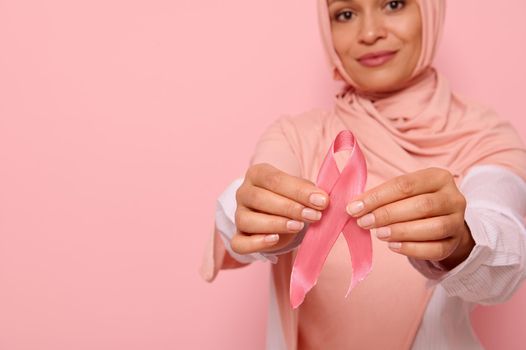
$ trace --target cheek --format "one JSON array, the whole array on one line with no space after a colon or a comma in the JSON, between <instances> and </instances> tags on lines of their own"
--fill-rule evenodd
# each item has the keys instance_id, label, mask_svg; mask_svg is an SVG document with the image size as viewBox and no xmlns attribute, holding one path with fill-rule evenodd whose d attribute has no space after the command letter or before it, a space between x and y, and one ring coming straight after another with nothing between
<instances>
[{"instance_id":1,"label":"cheek","mask_svg":"<svg viewBox=\"0 0 526 350\"><path fill-rule=\"evenodd\" d=\"M413 47L419 46L421 39L421 33L422 29L419 24L409 20L401 21L396 23L392 25L392 31L405 45L409 45Z\"/></svg>"},{"instance_id":2,"label":"cheek","mask_svg":"<svg viewBox=\"0 0 526 350\"><path fill-rule=\"evenodd\" d=\"M415 48L415 50L420 49L421 45L422 37L422 28L419 26L414 25L409 28L407 28L407 41L411 46ZM415 52L415 53L418 57L419 52Z\"/></svg>"},{"instance_id":3,"label":"cheek","mask_svg":"<svg viewBox=\"0 0 526 350\"><path fill-rule=\"evenodd\" d=\"M422 26L420 13L418 7L414 6L411 11L407 16L404 21L400 21L399 25L397 29L400 37L414 52L414 56L418 56L421 45L422 37Z\"/></svg>"},{"instance_id":4,"label":"cheek","mask_svg":"<svg viewBox=\"0 0 526 350\"><path fill-rule=\"evenodd\" d=\"M332 33L333 39L333 45L337 53L341 57L347 55L352 52L353 46L350 39L354 35L348 31L343 30L339 29L335 29Z\"/></svg>"}]
</instances>

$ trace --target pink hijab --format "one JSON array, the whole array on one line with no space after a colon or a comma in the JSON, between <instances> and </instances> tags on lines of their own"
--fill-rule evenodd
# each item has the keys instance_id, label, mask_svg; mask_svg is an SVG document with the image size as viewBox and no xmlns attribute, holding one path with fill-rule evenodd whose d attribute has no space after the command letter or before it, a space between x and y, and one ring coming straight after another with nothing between
<instances>
[{"instance_id":1,"label":"pink hijab","mask_svg":"<svg viewBox=\"0 0 526 350\"><path fill-rule=\"evenodd\" d=\"M352 129L356 131L368 150L383 161L388 168L402 172L407 172L419 167L418 157L423 157L427 160L432 157L437 166L445 166L456 175L458 183L468 168L476 164L489 163L504 166L526 179L526 160L523 142L512 126L497 115L494 111L452 93L445 78L431 66L441 38L445 15L445 0L417 0L422 17L423 33L422 51L417 66L413 72L411 84L400 92L393 94L386 94L375 102L355 92L353 87L355 83L345 70L333 46L327 0L318 0L319 24L323 42L329 63L335 79L344 80L346 84L343 90L336 98L336 113L348 122L352 120ZM396 161L388 160L393 156L384 152L392 146L405 151Z\"/></svg>"},{"instance_id":2,"label":"pink hijab","mask_svg":"<svg viewBox=\"0 0 526 350\"><path fill-rule=\"evenodd\" d=\"M336 96L334 111L313 110L296 116L281 118L263 134L257 145L251 164L268 162L291 174L315 181L324 156L337 134L344 129L351 130L356 137L368 164L368 177L366 190L396 176L431 166L446 168L454 174L458 184L471 166L479 164L496 164L507 168L526 179L526 150L519 136L509 123L501 119L491 110L467 101L451 92L447 82L431 65L441 35L445 10L445 0L418 0L423 24L423 39L421 55L410 86L394 94L387 94L374 101L356 92L333 47L327 0L318 0L320 31L334 77L344 80L346 84L341 93ZM391 252L383 242L373 238L373 270L365 280L355 288L347 300L343 297L350 280L349 257L345 240L340 237L329 255L315 287L310 291L302 305L296 310L292 309L289 302L290 275L295 252L280 255L278 262L272 265L272 283L279 312L281 329L287 349L410 349L433 290L427 286L425 278L412 267L405 256ZM202 270L203 277L211 282L220 268L234 267L216 232L210 241ZM340 169L346 159L336 154L335 157Z\"/></svg>"}]
</instances>

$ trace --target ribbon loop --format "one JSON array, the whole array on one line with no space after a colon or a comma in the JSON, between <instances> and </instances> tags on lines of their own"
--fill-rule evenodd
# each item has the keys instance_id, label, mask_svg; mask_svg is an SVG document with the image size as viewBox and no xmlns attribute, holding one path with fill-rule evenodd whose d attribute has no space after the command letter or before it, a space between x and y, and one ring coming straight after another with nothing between
<instances>
[{"instance_id":1,"label":"ribbon loop","mask_svg":"<svg viewBox=\"0 0 526 350\"><path fill-rule=\"evenodd\" d=\"M356 219L346 213L346 205L357 195L363 193L366 184L367 172L366 162L353 134L348 130L343 130L338 134L330 148L323 162L318 175L317 186L329 194L329 205L325 210L321 220L310 225L300 246L292 269L290 291L290 300L293 308L297 308L303 301L306 295L315 285L324 263L331 249L340 233L344 235L351 255L352 267L352 278L346 297L355 286L366 277L371 270L372 264L372 243L369 231L357 226ZM334 159L334 153L349 149L351 153L341 174Z\"/></svg>"}]
</instances>

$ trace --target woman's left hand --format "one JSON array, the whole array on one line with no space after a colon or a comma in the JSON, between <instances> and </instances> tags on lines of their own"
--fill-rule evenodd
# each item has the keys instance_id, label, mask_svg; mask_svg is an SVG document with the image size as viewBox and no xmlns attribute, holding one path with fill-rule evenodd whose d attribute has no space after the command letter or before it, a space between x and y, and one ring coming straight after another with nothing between
<instances>
[{"instance_id":1,"label":"woman's left hand","mask_svg":"<svg viewBox=\"0 0 526 350\"><path fill-rule=\"evenodd\" d=\"M365 229L370 229L379 239L389 242L389 248L398 253L411 257L424 260L439 261L446 269L451 269L463 262L469 255L475 244L470 231L464 219L466 200L457 187L451 173L444 169L434 167L421 170L394 178L355 197L347 207L347 212L354 217L358 217L358 224Z\"/></svg>"}]
</instances>

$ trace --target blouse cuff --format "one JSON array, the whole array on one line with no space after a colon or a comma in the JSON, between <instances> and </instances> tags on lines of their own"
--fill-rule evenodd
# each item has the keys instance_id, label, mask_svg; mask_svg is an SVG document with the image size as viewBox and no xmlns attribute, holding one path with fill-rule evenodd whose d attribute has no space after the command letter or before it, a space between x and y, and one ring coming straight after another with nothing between
<instances>
[{"instance_id":1,"label":"blouse cuff","mask_svg":"<svg viewBox=\"0 0 526 350\"><path fill-rule=\"evenodd\" d=\"M454 287L455 281L465 275L471 274L481 265L488 260L491 254L491 247L486 230L483 223L475 209L467 207L465 213L465 220L471 232L475 244L469 256L461 263L454 268L449 270L443 266L440 262L436 261L422 260L410 257L408 259L412 266L429 279L428 285L434 285L441 283L445 288L450 287Z\"/></svg>"}]
</instances>

